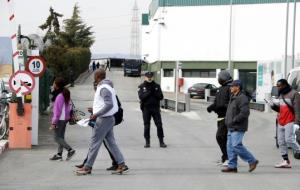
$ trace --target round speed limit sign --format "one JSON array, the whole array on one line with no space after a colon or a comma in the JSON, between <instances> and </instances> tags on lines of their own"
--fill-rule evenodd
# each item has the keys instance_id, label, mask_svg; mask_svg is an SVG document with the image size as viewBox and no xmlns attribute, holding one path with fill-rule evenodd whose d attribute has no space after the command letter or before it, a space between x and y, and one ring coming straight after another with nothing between
<instances>
[{"instance_id":1,"label":"round speed limit sign","mask_svg":"<svg viewBox=\"0 0 300 190\"><path fill-rule=\"evenodd\" d=\"M38 56L34 56L30 57L26 64L26 70L28 70L33 76L38 77L42 76L44 73L46 69L46 66L45 61L42 57Z\"/></svg>"}]
</instances>

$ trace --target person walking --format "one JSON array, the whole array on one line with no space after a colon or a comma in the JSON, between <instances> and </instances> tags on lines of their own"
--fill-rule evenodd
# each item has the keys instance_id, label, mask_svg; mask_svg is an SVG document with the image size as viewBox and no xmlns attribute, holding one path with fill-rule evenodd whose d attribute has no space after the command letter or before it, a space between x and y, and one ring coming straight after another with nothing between
<instances>
[{"instance_id":1,"label":"person walking","mask_svg":"<svg viewBox=\"0 0 300 190\"><path fill-rule=\"evenodd\" d=\"M300 95L298 92L291 88L286 79L281 79L277 81L277 86L279 94L279 104L272 103L271 107L274 111L278 112L277 120L279 125L277 130L279 147L282 158L281 162L275 165L275 168L291 168L291 164L288 155L288 147L291 147L295 153L295 157L300 157L300 147L296 140L295 135L295 129L299 129L300 119Z\"/></svg>"},{"instance_id":2,"label":"person walking","mask_svg":"<svg viewBox=\"0 0 300 190\"><path fill-rule=\"evenodd\" d=\"M50 130L54 130L55 136L55 140L58 145L58 152L54 156L49 159L52 160L62 160L62 155L64 147L68 152L66 160L70 160L74 155L75 154L75 150L65 141L65 135L66 125L70 118L71 105L70 104L70 91L67 89L65 87L64 79L59 77L55 79L53 87L56 93L56 94L53 107L53 115L51 123L52 123Z\"/></svg>"},{"instance_id":3,"label":"person walking","mask_svg":"<svg viewBox=\"0 0 300 190\"><path fill-rule=\"evenodd\" d=\"M160 147L162 148L166 148L167 146L164 142L164 135L161 117L160 110L160 102L163 98L163 94L160 85L154 82L153 78L153 74L152 72L149 72L145 73L145 81L141 84L138 87L138 94L140 101L140 107L142 111L143 115L144 127L144 137L146 142L144 146L146 148L150 148L150 125L151 117L152 117L157 128L157 135L159 139Z\"/></svg>"},{"instance_id":4,"label":"person walking","mask_svg":"<svg viewBox=\"0 0 300 190\"><path fill-rule=\"evenodd\" d=\"M104 146L108 152L110 157L112 161L112 166L109 167L105 170L110 171L114 171L118 169L118 165L116 160L113 156L112 152L110 151L108 146L106 140L103 141ZM79 168L79 169L83 168L88 159L88 155L87 155L82 164L75 165L75 167ZM95 124L95 123L94 119L93 121L90 121L89 126L93 128L94 128ZM95 92L97 89L98 83L93 83L94 89ZM93 113L93 108L88 108L88 112ZM125 165L125 171L129 169L127 165Z\"/></svg>"},{"instance_id":5,"label":"person walking","mask_svg":"<svg viewBox=\"0 0 300 190\"><path fill-rule=\"evenodd\" d=\"M111 174L122 174L129 170L126 170L124 158L115 140L113 131L113 127L115 122L114 115L118 111L118 106L115 91L112 86L112 82L106 78L106 73L104 69L100 69L95 72L94 77L95 81L98 85L95 93L93 105L93 113L90 118L92 120L96 120L96 122L92 132L91 143L88 152L87 160L83 168L76 171L76 175L82 175L91 174L92 168L97 156L98 152L103 141L106 140L108 146L112 154L118 165L118 168Z\"/></svg>"},{"instance_id":6,"label":"person walking","mask_svg":"<svg viewBox=\"0 0 300 190\"><path fill-rule=\"evenodd\" d=\"M243 144L243 138L245 133L248 129L248 119L250 114L249 105L249 98L242 91L242 84L240 80L235 80L229 85L231 85L230 89L232 94L229 103L226 113L225 119L225 123L227 127L228 131L227 140L227 152L229 161L227 167L221 170L222 172L233 173L237 173L237 162L238 156L249 164L249 173L255 170L259 162L246 148Z\"/></svg>"},{"instance_id":7,"label":"person walking","mask_svg":"<svg viewBox=\"0 0 300 190\"><path fill-rule=\"evenodd\" d=\"M222 153L221 159L221 163L219 163L226 167L228 164L227 145L227 127L225 124L225 120L226 112L230 98L231 94L230 91L230 87L228 84L232 82L232 77L231 77L229 72L224 70L218 74L218 81L221 86L217 91L214 102L209 107L208 105L207 110L210 114L213 110L218 116L217 123L218 128L216 134L216 139Z\"/></svg>"}]
</instances>

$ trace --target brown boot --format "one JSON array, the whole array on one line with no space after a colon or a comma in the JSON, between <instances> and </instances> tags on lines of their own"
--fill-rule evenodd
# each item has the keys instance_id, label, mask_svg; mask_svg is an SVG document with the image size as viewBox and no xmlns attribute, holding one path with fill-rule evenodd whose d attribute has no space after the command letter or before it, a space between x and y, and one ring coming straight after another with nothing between
<instances>
[{"instance_id":1,"label":"brown boot","mask_svg":"<svg viewBox=\"0 0 300 190\"><path fill-rule=\"evenodd\" d=\"M118 165L118 167L114 172L113 170L112 174L116 174L121 175L124 173L128 172L129 168L124 164Z\"/></svg>"},{"instance_id":2,"label":"brown boot","mask_svg":"<svg viewBox=\"0 0 300 190\"><path fill-rule=\"evenodd\" d=\"M76 171L76 175L80 176L84 175L91 174L91 169L84 167Z\"/></svg>"},{"instance_id":3,"label":"brown boot","mask_svg":"<svg viewBox=\"0 0 300 190\"><path fill-rule=\"evenodd\" d=\"M255 170L259 162L257 159L253 164L249 164L249 170L247 171L251 172Z\"/></svg>"}]
</instances>

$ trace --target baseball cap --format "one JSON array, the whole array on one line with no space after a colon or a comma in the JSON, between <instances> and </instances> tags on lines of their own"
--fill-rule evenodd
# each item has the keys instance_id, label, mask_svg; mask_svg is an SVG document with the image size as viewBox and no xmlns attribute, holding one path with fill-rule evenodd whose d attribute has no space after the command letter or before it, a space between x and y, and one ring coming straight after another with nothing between
<instances>
[{"instance_id":1,"label":"baseball cap","mask_svg":"<svg viewBox=\"0 0 300 190\"><path fill-rule=\"evenodd\" d=\"M229 86L238 86L242 87L242 83L241 80L236 80L232 81L230 84L229 82Z\"/></svg>"},{"instance_id":2,"label":"baseball cap","mask_svg":"<svg viewBox=\"0 0 300 190\"><path fill-rule=\"evenodd\" d=\"M153 72L147 72L146 71L145 76L150 78L153 77L154 73L153 75Z\"/></svg>"}]
</instances>

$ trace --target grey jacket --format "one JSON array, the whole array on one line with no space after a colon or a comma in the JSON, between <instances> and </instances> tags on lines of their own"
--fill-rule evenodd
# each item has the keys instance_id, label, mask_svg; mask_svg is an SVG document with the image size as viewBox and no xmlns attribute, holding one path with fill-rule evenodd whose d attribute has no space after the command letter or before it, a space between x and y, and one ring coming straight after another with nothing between
<instances>
[{"instance_id":1,"label":"grey jacket","mask_svg":"<svg viewBox=\"0 0 300 190\"><path fill-rule=\"evenodd\" d=\"M232 95L227 109L225 120L226 125L229 131L237 131L244 132L248 130L248 118L250 114L249 105L249 99L246 95L241 92L240 93L235 96L236 95Z\"/></svg>"}]
</instances>

